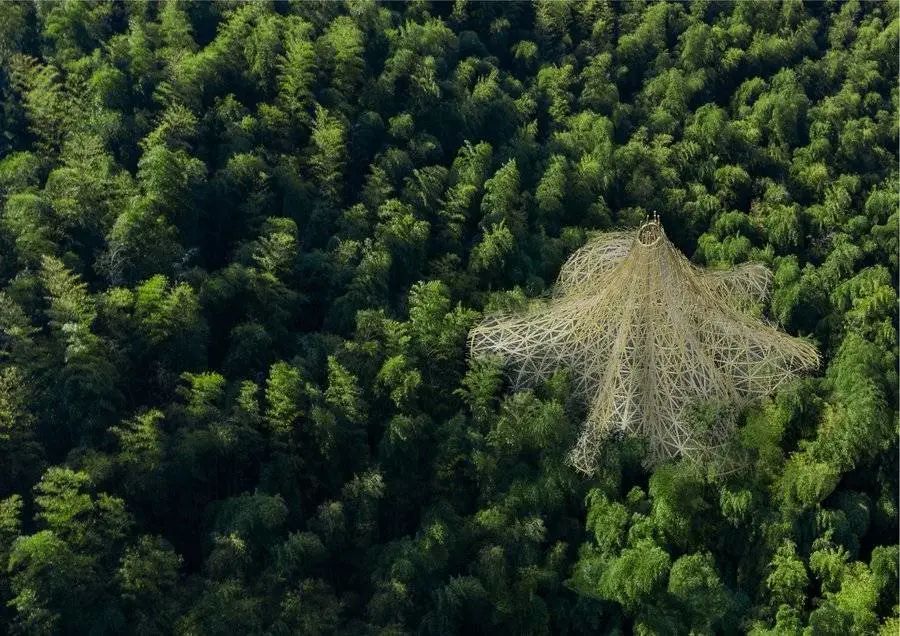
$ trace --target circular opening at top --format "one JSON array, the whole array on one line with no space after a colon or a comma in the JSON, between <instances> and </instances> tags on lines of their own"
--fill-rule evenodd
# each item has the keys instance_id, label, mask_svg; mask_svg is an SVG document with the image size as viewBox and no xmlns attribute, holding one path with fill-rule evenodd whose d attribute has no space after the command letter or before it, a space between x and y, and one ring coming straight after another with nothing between
<instances>
[{"instance_id":1,"label":"circular opening at top","mask_svg":"<svg viewBox=\"0 0 900 636\"><path fill-rule=\"evenodd\" d=\"M658 242L662 235L662 230L658 221L653 220L644 224L639 228L638 235L638 241L645 246L650 246Z\"/></svg>"}]
</instances>

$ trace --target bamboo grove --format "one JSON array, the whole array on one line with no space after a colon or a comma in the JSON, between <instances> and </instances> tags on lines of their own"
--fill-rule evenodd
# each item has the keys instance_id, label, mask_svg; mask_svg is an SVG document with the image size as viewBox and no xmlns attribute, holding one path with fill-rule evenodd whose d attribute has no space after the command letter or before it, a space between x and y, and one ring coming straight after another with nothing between
<instances>
[{"instance_id":1,"label":"bamboo grove","mask_svg":"<svg viewBox=\"0 0 900 636\"><path fill-rule=\"evenodd\" d=\"M649 2L223 2L66 1L0 2L0 632L15 634L897 634L898 628L897 266L898 262L898 11L896 2ZM497 356L469 355L482 327L599 295L593 326L579 342L604 349L608 333L650 334L675 371L670 389L640 395L678 397L656 420L608 418L616 391L586 392L585 378L639 384L658 377L645 357L637 373L604 373L590 346L536 332L523 367ZM621 284L622 268L644 254L670 263L649 294ZM649 325L677 314L669 329L600 329L604 324ZM632 233L656 212L659 224L636 239ZM591 367L557 363L576 354Z\"/></svg>"}]
</instances>

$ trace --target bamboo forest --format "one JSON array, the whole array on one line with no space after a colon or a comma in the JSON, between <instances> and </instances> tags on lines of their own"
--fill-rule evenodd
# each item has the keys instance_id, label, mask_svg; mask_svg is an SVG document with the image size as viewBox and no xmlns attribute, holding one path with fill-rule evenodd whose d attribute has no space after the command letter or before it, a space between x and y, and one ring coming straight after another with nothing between
<instances>
[{"instance_id":1,"label":"bamboo forest","mask_svg":"<svg viewBox=\"0 0 900 636\"><path fill-rule=\"evenodd\" d=\"M12 0L0 3L0 632L16 635L615 635L896 636L900 630L898 586L898 154L900 4L895 0L469 1Z\"/></svg>"}]
</instances>

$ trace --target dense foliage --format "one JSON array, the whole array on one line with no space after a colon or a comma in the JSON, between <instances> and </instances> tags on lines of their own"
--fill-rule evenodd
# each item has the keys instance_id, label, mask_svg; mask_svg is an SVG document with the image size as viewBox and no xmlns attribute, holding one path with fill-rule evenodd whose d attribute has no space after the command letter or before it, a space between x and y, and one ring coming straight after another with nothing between
<instances>
[{"instance_id":1,"label":"dense foliage","mask_svg":"<svg viewBox=\"0 0 900 636\"><path fill-rule=\"evenodd\" d=\"M897 263L898 18L896 2L698 2L690 4L590 1L575 3L375 3L83 2L0 3L0 612L9 632L29 634L610 633L896 634L898 630ZM645 471L640 441L610 442L598 474L585 479L564 462L585 414L562 374L533 391L511 392L497 363L467 361L466 333L486 308L514 307L548 289L564 260L592 231L633 225L655 209L675 243L698 264L714 267L760 259L775 271L774 295L765 312L788 332L813 338L823 355L822 369L743 413L736 442L742 460L727 474L678 461Z\"/></svg>"}]
</instances>

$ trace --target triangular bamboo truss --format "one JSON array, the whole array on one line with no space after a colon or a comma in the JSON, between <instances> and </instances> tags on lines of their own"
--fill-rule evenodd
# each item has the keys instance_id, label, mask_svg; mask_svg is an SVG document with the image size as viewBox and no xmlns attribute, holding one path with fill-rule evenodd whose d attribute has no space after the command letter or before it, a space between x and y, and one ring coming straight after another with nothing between
<instances>
[{"instance_id":1,"label":"triangular bamboo truss","mask_svg":"<svg viewBox=\"0 0 900 636\"><path fill-rule=\"evenodd\" d=\"M571 370L575 392L590 405L587 422L570 458L575 467L588 474L595 471L603 440L615 432L645 437L649 443L648 465L677 456L702 459L728 438L734 422L724 417L710 429L699 430L692 416L692 406L708 402L740 406L755 398L769 394L800 371L816 368L819 358L813 345L783 333L746 312L767 298L772 274L762 264L745 264L728 271L705 271L691 264L666 237L657 217L635 230L601 235L579 250L564 264L550 302L537 304L520 314L490 315L470 332L470 348L473 356L500 355L514 370L513 381L518 388L546 380L558 367Z\"/></svg>"}]
</instances>

